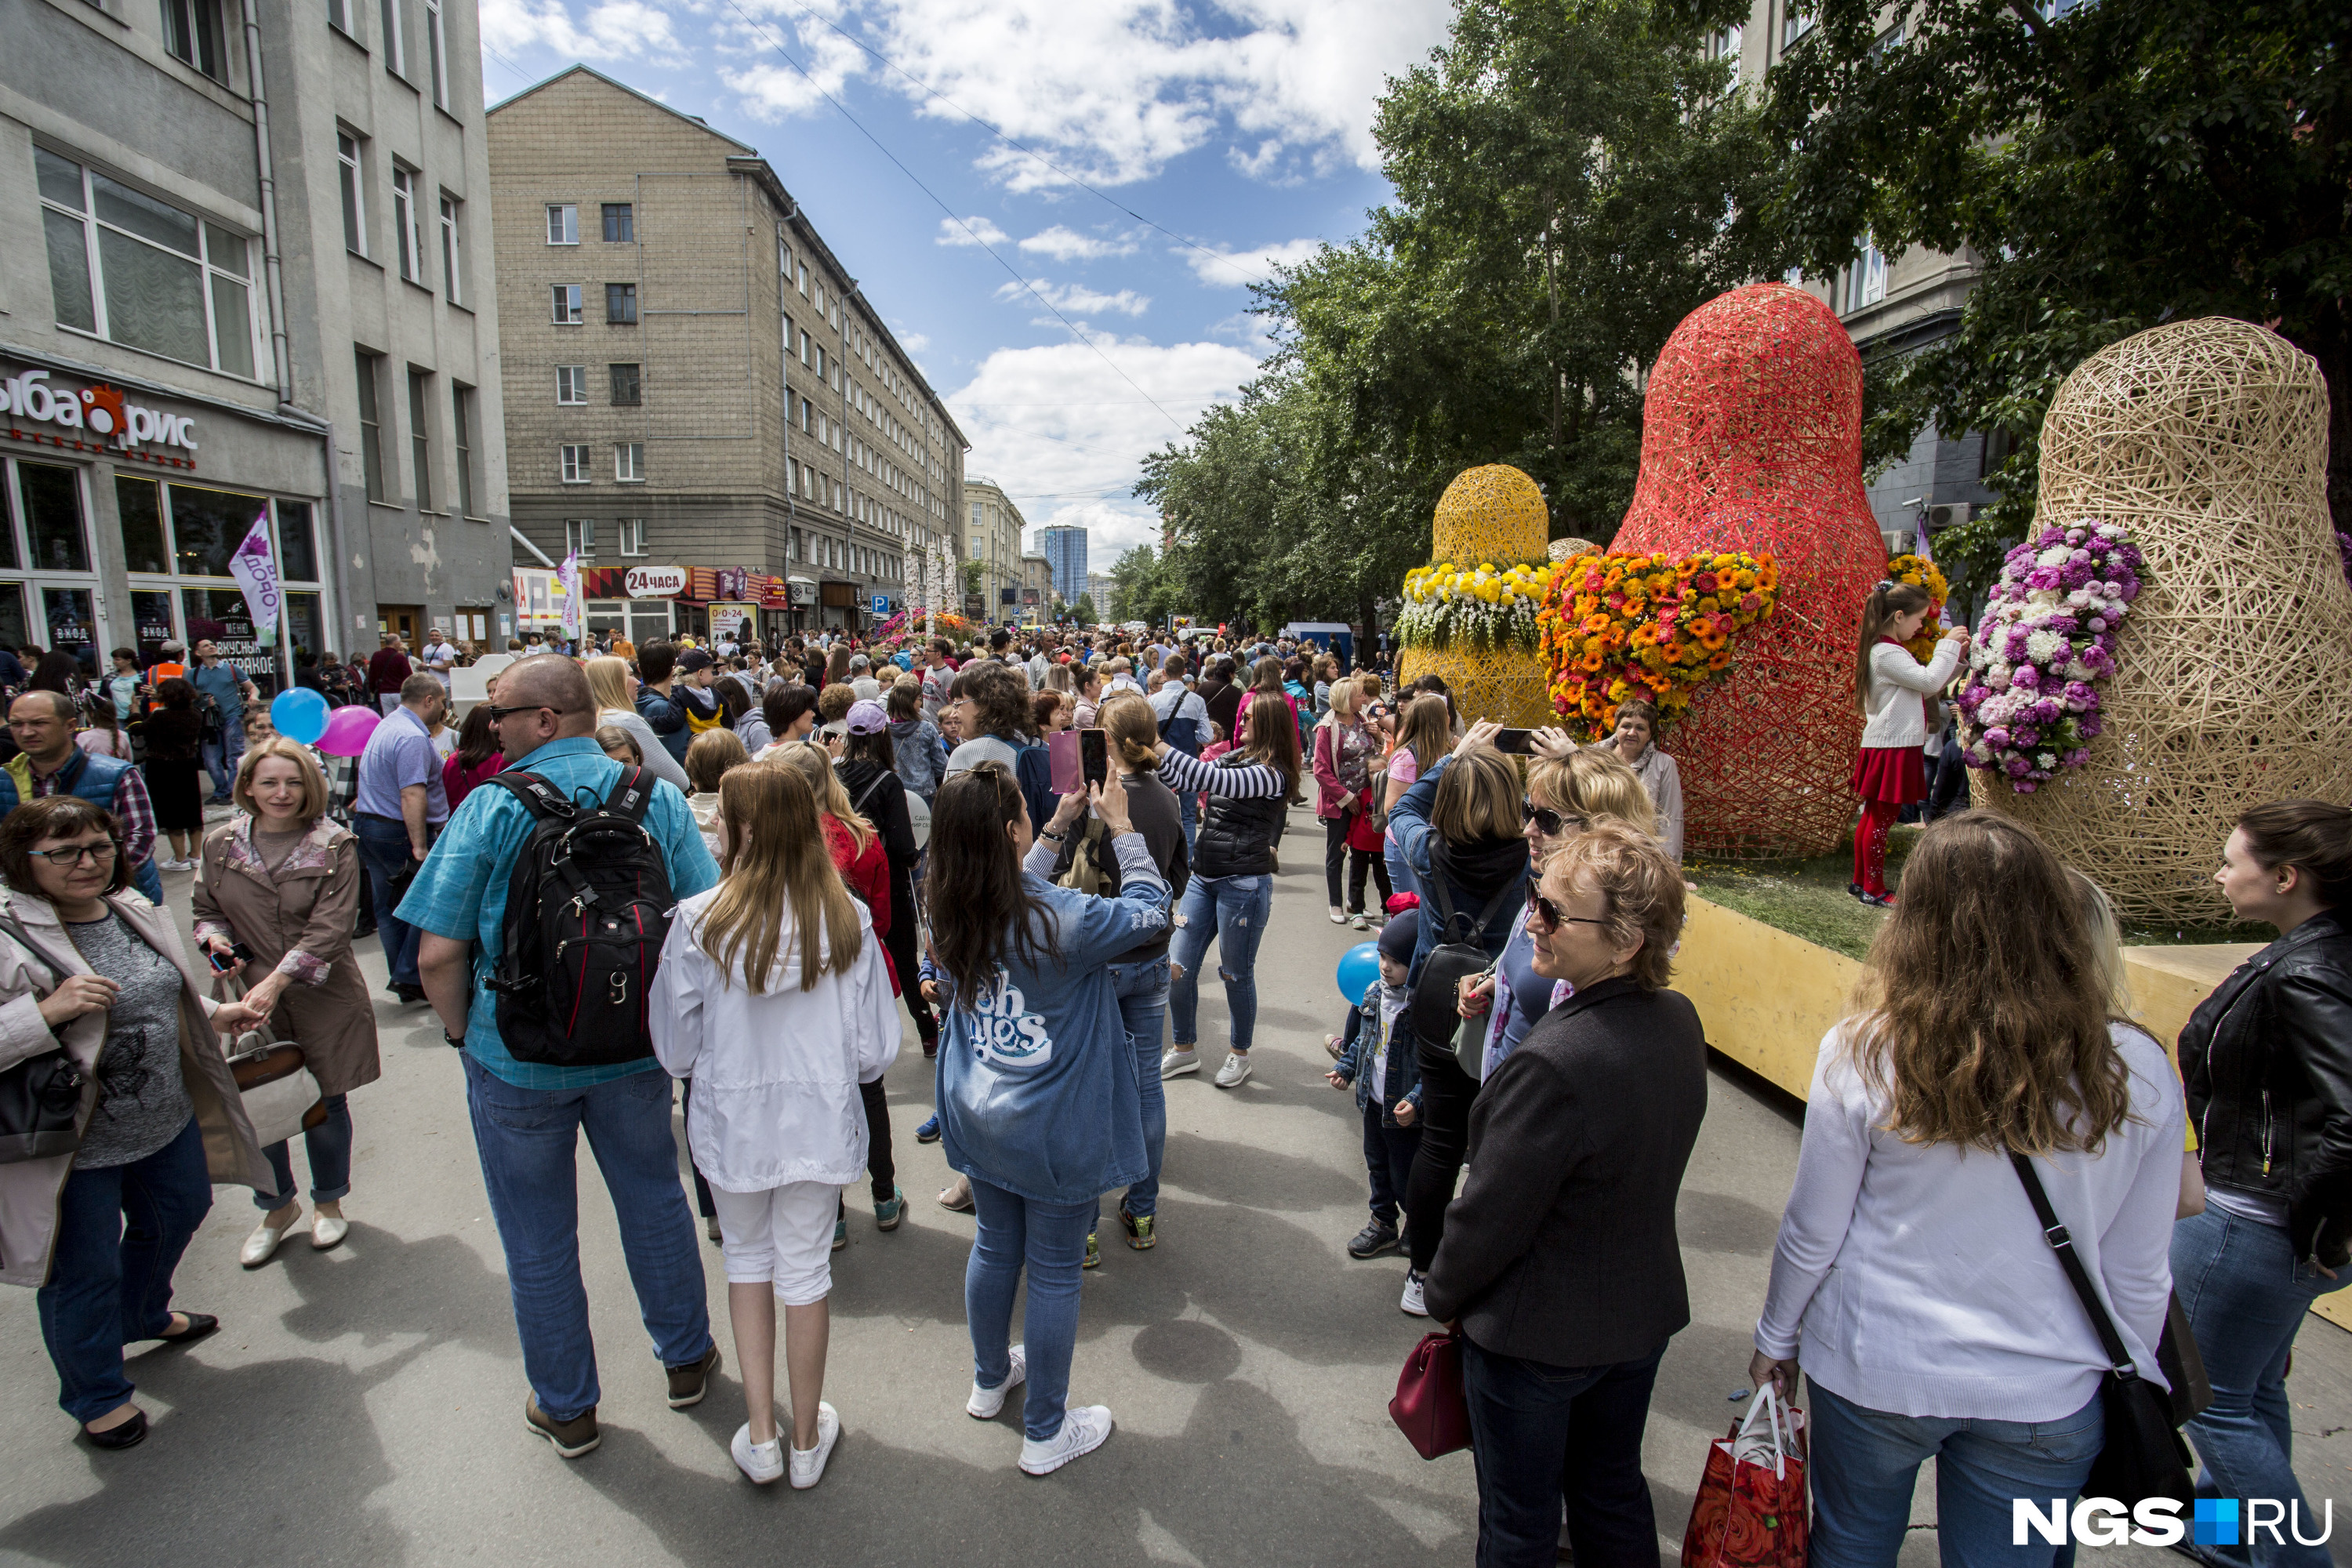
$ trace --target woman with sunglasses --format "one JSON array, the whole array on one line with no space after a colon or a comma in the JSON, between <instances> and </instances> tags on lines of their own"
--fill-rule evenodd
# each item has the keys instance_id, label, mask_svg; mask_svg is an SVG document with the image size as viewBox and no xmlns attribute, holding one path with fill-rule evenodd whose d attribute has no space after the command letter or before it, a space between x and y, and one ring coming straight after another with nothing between
<instances>
[{"instance_id":1,"label":"woman with sunglasses","mask_svg":"<svg viewBox=\"0 0 2352 1568\"><path fill-rule=\"evenodd\" d=\"M211 1002L167 911L128 891L130 868L114 816L78 797L61 794L24 804L0 823L0 1071L61 1050L81 1075L71 1135L61 1151L0 1164L0 1282L37 1289L41 1331L60 1383L59 1402L96 1448L121 1450L142 1441L149 1428L123 1368L124 1344L152 1339L176 1348L216 1331L216 1318L171 1308L175 1267L212 1205L214 1183L276 1189L215 1033L251 1026L262 1015L247 1002Z\"/></svg>"}]
</instances>

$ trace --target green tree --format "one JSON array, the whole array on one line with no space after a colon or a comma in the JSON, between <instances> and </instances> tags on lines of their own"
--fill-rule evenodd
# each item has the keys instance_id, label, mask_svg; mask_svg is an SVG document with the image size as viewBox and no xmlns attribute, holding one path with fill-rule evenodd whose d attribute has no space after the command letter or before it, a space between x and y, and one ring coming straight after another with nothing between
<instances>
[{"instance_id":1,"label":"green tree","mask_svg":"<svg viewBox=\"0 0 2352 1568\"><path fill-rule=\"evenodd\" d=\"M1768 115L1790 158L1788 184L1773 211L1819 275L1850 259L1864 233L1890 256L1911 245L1970 256L1981 269L1954 333L1914 354L1869 366L1868 455L1879 462L1902 453L1923 427L2006 432L2012 452L1992 480L2002 501L1946 548L1985 566L2032 518L2041 419L2060 381L2098 347L2167 320L2214 313L2267 323L2315 358L2332 390L2329 498L2339 528L2352 528L2352 180L2344 12L2324 0L2093 0L2053 16L2028 0L1906 0L1889 25L1880 0L1818 0L1816 26L1772 72Z\"/></svg>"},{"instance_id":2,"label":"green tree","mask_svg":"<svg viewBox=\"0 0 2352 1568\"><path fill-rule=\"evenodd\" d=\"M1071 611L1072 619L1079 626L1095 625L1098 620L1097 607L1090 593L1082 593Z\"/></svg>"},{"instance_id":3,"label":"green tree","mask_svg":"<svg viewBox=\"0 0 2352 1568\"><path fill-rule=\"evenodd\" d=\"M976 560L968 560L962 563L961 572L962 591L967 599L983 595L985 579L983 563Z\"/></svg>"}]
</instances>

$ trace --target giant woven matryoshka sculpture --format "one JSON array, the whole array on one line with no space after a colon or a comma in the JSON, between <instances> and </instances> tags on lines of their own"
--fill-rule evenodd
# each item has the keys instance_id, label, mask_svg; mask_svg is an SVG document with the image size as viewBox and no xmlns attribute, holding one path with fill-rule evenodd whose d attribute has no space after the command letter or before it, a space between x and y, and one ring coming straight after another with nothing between
<instances>
[{"instance_id":1,"label":"giant woven matryoshka sculpture","mask_svg":"<svg viewBox=\"0 0 2352 1568\"><path fill-rule=\"evenodd\" d=\"M1646 391L1642 462L1634 500L1610 549L1619 554L1742 551L1775 558L1780 595L1776 612L1740 637L1735 664L1696 693L1687 715L1661 738L1679 766L1686 810L1685 845L1695 854L1736 857L1825 854L1837 847L1854 814L1847 782L1860 737L1852 684L1860 608L1888 557L1864 495L1861 470L1862 368L1843 325L1820 300L1789 285L1768 282L1720 295L1684 319L1661 353Z\"/></svg>"},{"instance_id":2,"label":"giant woven matryoshka sculpture","mask_svg":"<svg viewBox=\"0 0 2352 1568\"><path fill-rule=\"evenodd\" d=\"M1533 479L1508 465L1487 465L1466 470L1449 485L1436 507L1433 532L1433 563L1407 574L1404 608L1394 629L1400 644L1399 678L1404 684L1433 673L1444 680L1465 721L1492 719L1515 727L1538 727L1552 722L1538 643L1538 577L1547 562L1549 512Z\"/></svg>"}]
</instances>

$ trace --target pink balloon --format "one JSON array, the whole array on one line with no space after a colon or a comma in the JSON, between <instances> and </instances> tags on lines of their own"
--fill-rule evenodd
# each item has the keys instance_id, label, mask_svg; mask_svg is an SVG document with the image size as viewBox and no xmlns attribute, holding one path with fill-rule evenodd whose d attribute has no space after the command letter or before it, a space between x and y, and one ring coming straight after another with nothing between
<instances>
[{"instance_id":1,"label":"pink balloon","mask_svg":"<svg viewBox=\"0 0 2352 1568\"><path fill-rule=\"evenodd\" d=\"M317 749L325 754L338 756L357 756L363 751L371 734L383 717L373 708L358 705L350 705L337 709L330 717L324 731L316 743Z\"/></svg>"}]
</instances>

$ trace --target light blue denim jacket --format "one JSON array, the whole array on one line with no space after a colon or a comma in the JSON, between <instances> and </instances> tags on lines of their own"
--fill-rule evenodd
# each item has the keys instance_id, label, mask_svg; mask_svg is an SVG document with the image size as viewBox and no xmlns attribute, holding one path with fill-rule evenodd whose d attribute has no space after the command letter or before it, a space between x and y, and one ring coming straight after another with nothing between
<instances>
[{"instance_id":1,"label":"light blue denim jacket","mask_svg":"<svg viewBox=\"0 0 2352 1568\"><path fill-rule=\"evenodd\" d=\"M1343 1036L1345 1047L1335 1068L1342 1079L1354 1087L1354 1100L1360 1111L1373 1099L1381 1097L1383 1086L1371 1081L1368 1070L1380 1055L1383 1016L1382 994L1388 988L1384 981L1374 981L1360 1003L1351 1008ZM1382 1125L1395 1126L1394 1105L1410 1102L1419 1112L1422 1081L1418 1050L1409 1005L1396 1017L1389 1044L1390 1066L1402 1089L1393 1102L1381 1099Z\"/></svg>"},{"instance_id":2,"label":"light blue denim jacket","mask_svg":"<svg viewBox=\"0 0 2352 1568\"><path fill-rule=\"evenodd\" d=\"M1428 891L1435 876L1430 853L1438 835L1428 820L1441 777L1454 760L1450 754L1430 768L1390 810L1389 831L1423 890L1415 951L1412 962L1412 978L1417 980L1427 954L1445 940L1435 900ZM1520 900L1507 900L1477 940L1490 957L1499 958L1525 909ZM1447 893L1456 914L1474 921L1487 900L1469 897L1449 880Z\"/></svg>"}]
</instances>

